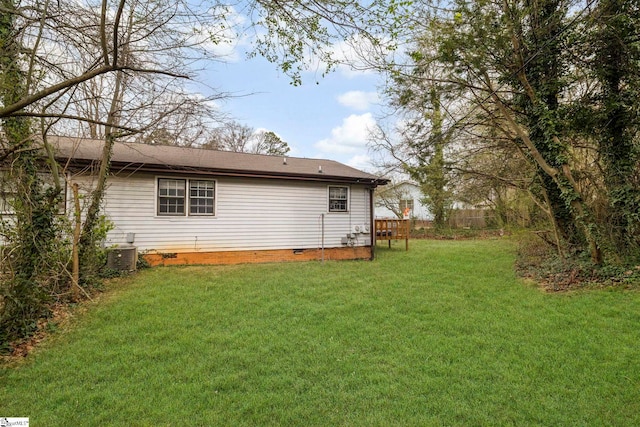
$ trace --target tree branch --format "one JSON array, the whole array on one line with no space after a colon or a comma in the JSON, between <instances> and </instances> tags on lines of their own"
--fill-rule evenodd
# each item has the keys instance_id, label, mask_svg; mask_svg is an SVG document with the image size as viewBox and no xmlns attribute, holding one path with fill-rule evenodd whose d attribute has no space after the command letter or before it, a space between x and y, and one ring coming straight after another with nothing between
<instances>
[{"instance_id":1,"label":"tree branch","mask_svg":"<svg viewBox=\"0 0 640 427\"><path fill-rule=\"evenodd\" d=\"M186 75L165 71L130 67L121 67L108 65L104 65L87 72L79 76L65 80L24 98L15 103L0 109L0 118L12 116L17 112L30 105L57 92L78 84L92 79L100 75L116 71L129 71L143 73L150 73L168 76L178 78L183 78L187 79L190 78Z\"/></svg>"},{"instance_id":2,"label":"tree branch","mask_svg":"<svg viewBox=\"0 0 640 427\"><path fill-rule=\"evenodd\" d=\"M100 31L100 42L103 56L104 66L109 66L109 60L107 44L106 31L107 4L107 0L102 0L101 14Z\"/></svg>"},{"instance_id":3,"label":"tree branch","mask_svg":"<svg viewBox=\"0 0 640 427\"><path fill-rule=\"evenodd\" d=\"M67 119L98 125L107 126L108 122L96 119L73 115L64 114L48 113L38 113L26 112L23 111L12 114L13 117L23 117L44 118ZM112 124L110 125L116 128L128 132L137 133L141 130L124 126L114 125Z\"/></svg>"}]
</instances>

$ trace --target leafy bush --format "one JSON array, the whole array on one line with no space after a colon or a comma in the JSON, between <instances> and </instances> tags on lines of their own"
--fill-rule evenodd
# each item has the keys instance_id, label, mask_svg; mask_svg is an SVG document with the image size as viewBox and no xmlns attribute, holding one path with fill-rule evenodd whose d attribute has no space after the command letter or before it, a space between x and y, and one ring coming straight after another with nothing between
<instances>
[{"instance_id":1,"label":"leafy bush","mask_svg":"<svg viewBox=\"0 0 640 427\"><path fill-rule=\"evenodd\" d=\"M519 241L516 264L516 270L521 276L531 278L548 291L562 291L583 288L622 286L627 287L638 287L640 283L640 265L606 263L602 265L593 264L588 254L574 253L562 256L546 241L533 233L524 234Z\"/></svg>"}]
</instances>

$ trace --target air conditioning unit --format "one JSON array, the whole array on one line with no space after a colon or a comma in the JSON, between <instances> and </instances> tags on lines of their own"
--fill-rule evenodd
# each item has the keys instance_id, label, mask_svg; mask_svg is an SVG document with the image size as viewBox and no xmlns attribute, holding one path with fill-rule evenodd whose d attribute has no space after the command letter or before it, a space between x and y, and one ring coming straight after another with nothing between
<instances>
[{"instance_id":1,"label":"air conditioning unit","mask_svg":"<svg viewBox=\"0 0 640 427\"><path fill-rule=\"evenodd\" d=\"M107 268L119 271L136 271L137 255L137 249L134 245L130 247L118 247L109 249L107 253Z\"/></svg>"}]
</instances>

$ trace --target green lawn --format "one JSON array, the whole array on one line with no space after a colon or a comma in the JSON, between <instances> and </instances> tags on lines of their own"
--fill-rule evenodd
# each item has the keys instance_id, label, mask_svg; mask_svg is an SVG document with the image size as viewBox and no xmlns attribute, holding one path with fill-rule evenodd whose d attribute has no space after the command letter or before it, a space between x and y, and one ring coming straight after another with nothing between
<instances>
[{"instance_id":1,"label":"green lawn","mask_svg":"<svg viewBox=\"0 0 640 427\"><path fill-rule=\"evenodd\" d=\"M379 248L376 262L338 262L209 267L155 268L114 286L107 296L18 367L0 369L0 416L29 417L33 426L300 425L386 426L391 425L461 425L625 426L640 425L640 292L611 290L547 294L514 278L514 245L506 240L478 241L413 241L407 254L399 244L392 249Z\"/></svg>"}]
</instances>

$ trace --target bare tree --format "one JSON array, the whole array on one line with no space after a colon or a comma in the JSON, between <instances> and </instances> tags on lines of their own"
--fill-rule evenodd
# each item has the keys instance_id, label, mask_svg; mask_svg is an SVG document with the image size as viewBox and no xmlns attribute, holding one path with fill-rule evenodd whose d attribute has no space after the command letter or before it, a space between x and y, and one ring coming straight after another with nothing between
<instances>
[{"instance_id":1,"label":"bare tree","mask_svg":"<svg viewBox=\"0 0 640 427\"><path fill-rule=\"evenodd\" d=\"M151 129L161 123L169 123L173 114L187 105L201 108L190 113L211 112L206 107L209 100L190 96L181 82L192 76L191 52L207 38L194 37L193 27L215 18L185 2L103 1L99 3L3 0L0 6L0 90L1 104L0 161L11 191L10 205L15 214L9 221L2 221L3 245L11 251L10 274L1 276L3 282L1 300L13 303L0 305L0 342L32 333L37 317L44 313L43 303L52 296L65 298L65 294L78 296L79 264L87 263L87 254L95 248L94 227L98 221L100 204L109 168L113 140ZM97 178L83 215L75 214L73 287L65 291L59 287L67 265L65 240L58 238L68 232L63 218L56 215L63 190L61 169L54 161L53 148L49 145L47 135L54 132L80 134L104 140L104 148ZM42 174L42 155L48 160L49 174ZM85 222L78 228L81 217Z\"/></svg>"},{"instance_id":2,"label":"bare tree","mask_svg":"<svg viewBox=\"0 0 640 427\"><path fill-rule=\"evenodd\" d=\"M286 142L281 139L278 135L271 131L259 131L254 134L255 142L253 146L253 151L257 154L275 155L284 156L290 151L290 148Z\"/></svg>"},{"instance_id":3,"label":"bare tree","mask_svg":"<svg viewBox=\"0 0 640 427\"><path fill-rule=\"evenodd\" d=\"M19 172L12 175L27 191L19 191L14 206L26 215L16 215L14 225L26 235L16 241L24 256L39 260L50 252L42 241L55 239L56 233L49 227L61 188L61 174L46 136L51 133L73 133L103 139L104 145L97 183L91 195L78 244L83 247L95 222L109 167L112 144L119 137L159 143L175 138L179 145L206 144L244 151L253 136L240 127L235 138L207 140L200 126L216 117L209 100L190 95L183 82L191 77L198 60L211 56L205 45L220 43L228 26L226 19L232 6L214 0L200 4L183 0L100 0L62 1L40 0L0 0L0 119L2 123L0 161L5 165L19 165ZM285 2L250 0L243 11L251 17L251 25L267 29L257 33L256 51L277 64L299 84L301 68L323 62L327 71L336 62L330 54L332 42L358 34L378 41L376 34L390 14L385 0L370 2L365 6L348 0L299 1ZM54 189L45 191L42 181L35 179L42 153L48 160ZM21 283L34 287L38 262L28 262ZM37 233L38 224L33 220L41 214L45 215L49 233ZM286 152L285 145L271 139L264 150ZM36 210L34 200L41 204Z\"/></svg>"},{"instance_id":4,"label":"bare tree","mask_svg":"<svg viewBox=\"0 0 640 427\"><path fill-rule=\"evenodd\" d=\"M215 129L211 132L206 143L202 144L203 148L226 151L272 155L286 155L290 150L288 144L272 131L257 131L248 125L244 125L236 121L231 121Z\"/></svg>"},{"instance_id":5,"label":"bare tree","mask_svg":"<svg viewBox=\"0 0 640 427\"><path fill-rule=\"evenodd\" d=\"M382 187L376 187L375 194L376 205L387 209L393 213L397 218L402 219L404 216L404 209L401 202L410 198L410 195L403 186L403 182L393 182Z\"/></svg>"},{"instance_id":6,"label":"bare tree","mask_svg":"<svg viewBox=\"0 0 640 427\"><path fill-rule=\"evenodd\" d=\"M251 127L240 123L236 121L231 121L222 126L217 128L212 131L208 140L203 146L205 148L236 152L250 152L250 146L255 130Z\"/></svg>"}]
</instances>

